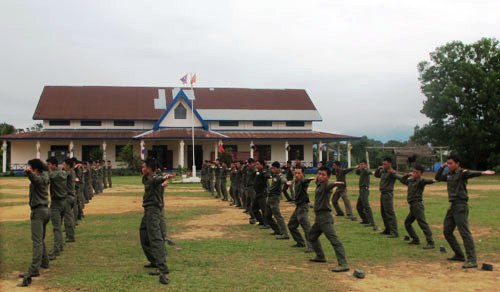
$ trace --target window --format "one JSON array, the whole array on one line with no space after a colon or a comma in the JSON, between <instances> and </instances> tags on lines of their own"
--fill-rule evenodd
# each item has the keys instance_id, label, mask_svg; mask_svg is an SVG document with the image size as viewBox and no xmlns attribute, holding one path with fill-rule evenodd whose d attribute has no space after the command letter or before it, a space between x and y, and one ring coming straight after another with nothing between
<instances>
[{"instance_id":1,"label":"window","mask_svg":"<svg viewBox=\"0 0 500 292\"><path fill-rule=\"evenodd\" d=\"M303 121L287 121L286 123L286 127L305 127L305 122Z\"/></svg>"},{"instance_id":2,"label":"window","mask_svg":"<svg viewBox=\"0 0 500 292\"><path fill-rule=\"evenodd\" d=\"M260 160L270 161L271 159L271 145L255 145L254 155Z\"/></svg>"},{"instance_id":3,"label":"window","mask_svg":"<svg viewBox=\"0 0 500 292\"><path fill-rule=\"evenodd\" d=\"M123 126L135 126L135 121L131 120L114 120L114 126L120 127Z\"/></svg>"},{"instance_id":4,"label":"window","mask_svg":"<svg viewBox=\"0 0 500 292\"><path fill-rule=\"evenodd\" d=\"M52 126L70 126L70 120L49 120L49 125Z\"/></svg>"},{"instance_id":5,"label":"window","mask_svg":"<svg viewBox=\"0 0 500 292\"><path fill-rule=\"evenodd\" d=\"M239 126L239 122L237 121L219 121L219 126L222 127L237 127Z\"/></svg>"},{"instance_id":6,"label":"window","mask_svg":"<svg viewBox=\"0 0 500 292\"><path fill-rule=\"evenodd\" d=\"M289 160L294 160L298 159L303 160L304 158L304 146L302 145L290 145L289 156Z\"/></svg>"},{"instance_id":7,"label":"window","mask_svg":"<svg viewBox=\"0 0 500 292\"><path fill-rule=\"evenodd\" d=\"M181 104L180 104L175 108L174 117L176 119L185 119L187 118L186 115L187 112L185 107Z\"/></svg>"},{"instance_id":8,"label":"window","mask_svg":"<svg viewBox=\"0 0 500 292\"><path fill-rule=\"evenodd\" d=\"M83 120L80 122L81 126L101 126L102 122L98 120Z\"/></svg>"},{"instance_id":9,"label":"window","mask_svg":"<svg viewBox=\"0 0 500 292\"><path fill-rule=\"evenodd\" d=\"M254 127L272 127L272 121L254 121L253 124Z\"/></svg>"}]
</instances>

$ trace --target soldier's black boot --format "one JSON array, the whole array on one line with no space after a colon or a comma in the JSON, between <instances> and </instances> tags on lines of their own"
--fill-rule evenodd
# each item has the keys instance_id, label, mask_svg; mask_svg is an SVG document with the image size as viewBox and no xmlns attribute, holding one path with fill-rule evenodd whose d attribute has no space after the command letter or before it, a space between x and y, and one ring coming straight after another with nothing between
<instances>
[{"instance_id":1,"label":"soldier's black boot","mask_svg":"<svg viewBox=\"0 0 500 292\"><path fill-rule=\"evenodd\" d=\"M27 276L25 277L23 277L23 281L16 286L20 287L26 287L30 285L32 281L31 277Z\"/></svg>"},{"instance_id":2,"label":"soldier's black boot","mask_svg":"<svg viewBox=\"0 0 500 292\"><path fill-rule=\"evenodd\" d=\"M167 275L163 273L160 273L159 278L159 282L164 285L168 284L169 283L169 279L165 276Z\"/></svg>"}]
</instances>

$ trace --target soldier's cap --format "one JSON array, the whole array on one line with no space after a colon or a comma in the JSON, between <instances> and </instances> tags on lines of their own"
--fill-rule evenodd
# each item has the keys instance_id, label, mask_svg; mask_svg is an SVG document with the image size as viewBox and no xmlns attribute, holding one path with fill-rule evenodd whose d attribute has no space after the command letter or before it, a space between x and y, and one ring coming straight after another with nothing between
<instances>
[{"instance_id":1,"label":"soldier's cap","mask_svg":"<svg viewBox=\"0 0 500 292\"><path fill-rule=\"evenodd\" d=\"M353 276L359 279L361 279L365 278L365 272L363 270L359 269L355 269L353 273Z\"/></svg>"},{"instance_id":2,"label":"soldier's cap","mask_svg":"<svg viewBox=\"0 0 500 292\"><path fill-rule=\"evenodd\" d=\"M491 264L483 263L481 269L481 270L488 271L493 271L493 265Z\"/></svg>"}]
</instances>

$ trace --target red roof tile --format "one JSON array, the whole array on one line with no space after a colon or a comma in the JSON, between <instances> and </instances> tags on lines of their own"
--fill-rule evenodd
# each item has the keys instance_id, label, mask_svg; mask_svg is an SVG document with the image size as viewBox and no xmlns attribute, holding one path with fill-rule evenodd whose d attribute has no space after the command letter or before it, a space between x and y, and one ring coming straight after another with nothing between
<instances>
[{"instance_id":1,"label":"red roof tile","mask_svg":"<svg viewBox=\"0 0 500 292\"><path fill-rule=\"evenodd\" d=\"M33 117L35 120L48 119L108 119L157 120L165 110L154 109L154 99L158 98L158 89L165 89L166 93L167 104L172 101L172 87L125 87L103 86L45 86L42 93ZM195 107L199 109L242 109L265 110L317 110L306 91L301 89L257 89L235 88L194 88L196 98Z\"/></svg>"}]
</instances>

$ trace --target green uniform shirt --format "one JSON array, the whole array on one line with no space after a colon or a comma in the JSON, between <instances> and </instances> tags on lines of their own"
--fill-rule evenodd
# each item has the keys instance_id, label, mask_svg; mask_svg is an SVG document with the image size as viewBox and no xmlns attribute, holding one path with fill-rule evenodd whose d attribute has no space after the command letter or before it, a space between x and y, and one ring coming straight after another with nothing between
<instances>
[{"instance_id":1,"label":"green uniform shirt","mask_svg":"<svg viewBox=\"0 0 500 292\"><path fill-rule=\"evenodd\" d=\"M394 172L390 172L382 168L378 168L375 172L375 177L380 178L380 181L379 188L382 193L387 192L391 192L394 190L394 186L396 179L401 178Z\"/></svg>"},{"instance_id":2,"label":"green uniform shirt","mask_svg":"<svg viewBox=\"0 0 500 292\"><path fill-rule=\"evenodd\" d=\"M76 192L75 185L76 175L74 169L70 169L69 171L66 171L67 177L66 184L67 188L67 192L68 196L74 197L76 196Z\"/></svg>"},{"instance_id":3,"label":"green uniform shirt","mask_svg":"<svg viewBox=\"0 0 500 292\"><path fill-rule=\"evenodd\" d=\"M29 194L29 204L31 208L34 208L41 205L48 206L48 193L49 177L47 172L42 172L39 176L31 172L26 175L30 181Z\"/></svg>"},{"instance_id":4,"label":"green uniform shirt","mask_svg":"<svg viewBox=\"0 0 500 292\"><path fill-rule=\"evenodd\" d=\"M221 181L226 181L227 179L227 174L229 169L226 167L221 167L220 170L220 177Z\"/></svg>"},{"instance_id":5,"label":"green uniform shirt","mask_svg":"<svg viewBox=\"0 0 500 292\"><path fill-rule=\"evenodd\" d=\"M209 179L213 179L214 177L214 172L215 166L210 166L208 169L208 171Z\"/></svg>"},{"instance_id":6,"label":"green uniform shirt","mask_svg":"<svg viewBox=\"0 0 500 292\"><path fill-rule=\"evenodd\" d=\"M222 167L217 165L216 167L215 165L214 172L215 177L216 181L218 179L220 179L221 173L221 169Z\"/></svg>"},{"instance_id":7,"label":"green uniform shirt","mask_svg":"<svg viewBox=\"0 0 500 292\"><path fill-rule=\"evenodd\" d=\"M433 184L434 182L433 180L421 178L416 179L414 178L410 178L409 174L404 176L400 178L401 183L408 186L407 195L407 199L408 203L418 202L423 200L423 193L424 189L427 184Z\"/></svg>"},{"instance_id":8,"label":"green uniform shirt","mask_svg":"<svg viewBox=\"0 0 500 292\"><path fill-rule=\"evenodd\" d=\"M303 179L297 182L295 179L294 184L295 197L294 201L296 205L300 205L304 203L308 203L310 202L308 193L307 192L308 187L310 182L310 180L306 178Z\"/></svg>"},{"instance_id":9,"label":"green uniform shirt","mask_svg":"<svg viewBox=\"0 0 500 292\"><path fill-rule=\"evenodd\" d=\"M286 176L287 181L292 181L294 177L294 175L293 171L291 167L284 167L284 172Z\"/></svg>"},{"instance_id":10,"label":"green uniform shirt","mask_svg":"<svg viewBox=\"0 0 500 292\"><path fill-rule=\"evenodd\" d=\"M280 196L281 194L282 189L283 185L283 180L281 174L276 174L272 175L272 180L271 184L269 188L269 196Z\"/></svg>"},{"instance_id":11,"label":"green uniform shirt","mask_svg":"<svg viewBox=\"0 0 500 292\"><path fill-rule=\"evenodd\" d=\"M255 183L256 170L253 168L251 168L247 167L245 174L245 183L246 187L253 187Z\"/></svg>"},{"instance_id":12,"label":"green uniform shirt","mask_svg":"<svg viewBox=\"0 0 500 292\"><path fill-rule=\"evenodd\" d=\"M315 213L323 211L327 211L330 212L332 211L332 207L330 202L330 198L332 193L333 188L335 187L335 183L331 182L326 182L318 184L317 184L315 192L315 196L314 209Z\"/></svg>"},{"instance_id":13,"label":"green uniform shirt","mask_svg":"<svg viewBox=\"0 0 500 292\"><path fill-rule=\"evenodd\" d=\"M358 174L359 176L359 188L369 188L370 184L370 175L373 173L367 169L359 170L358 168L356 171L357 176Z\"/></svg>"},{"instance_id":14,"label":"green uniform shirt","mask_svg":"<svg viewBox=\"0 0 500 292\"><path fill-rule=\"evenodd\" d=\"M49 174L50 186L50 193L51 199L52 201L57 200L62 200L66 198L67 194L67 179L68 175L66 171L60 170L56 170L52 171L49 171L48 176Z\"/></svg>"},{"instance_id":15,"label":"green uniform shirt","mask_svg":"<svg viewBox=\"0 0 500 292\"><path fill-rule=\"evenodd\" d=\"M344 182L344 185L338 185L338 189L346 189L347 186L346 181L346 174L353 171L356 168L349 168L345 169L340 169L335 171L336 177L336 181L340 182Z\"/></svg>"},{"instance_id":16,"label":"green uniform shirt","mask_svg":"<svg viewBox=\"0 0 500 292\"><path fill-rule=\"evenodd\" d=\"M267 192L268 183L268 179L272 176L269 172L264 169L255 172L255 180L254 184L255 192L258 194L262 194Z\"/></svg>"},{"instance_id":17,"label":"green uniform shirt","mask_svg":"<svg viewBox=\"0 0 500 292\"><path fill-rule=\"evenodd\" d=\"M156 206L162 209L163 205L163 188L161 184L165 181L164 177L160 175L151 175L142 177L142 182L144 185L143 207Z\"/></svg>"},{"instance_id":18,"label":"green uniform shirt","mask_svg":"<svg viewBox=\"0 0 500 292\"><path fill-rule=\"evenodd\" d=\"M448 198L449 202L458 201L468 201L468 197L467 184L469 178L477 177L481 175L481 171L464 170L460 168L452 172L443 173L445 168L441 167L436 174L435 179L438 181L446 181L447 183Z\"/></svg>"}]
</instances>

